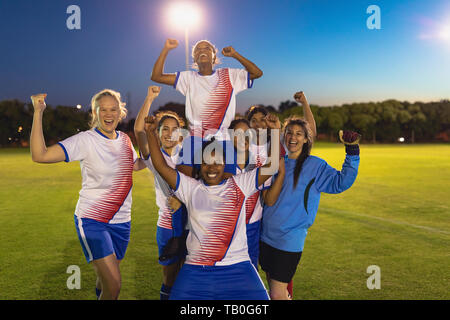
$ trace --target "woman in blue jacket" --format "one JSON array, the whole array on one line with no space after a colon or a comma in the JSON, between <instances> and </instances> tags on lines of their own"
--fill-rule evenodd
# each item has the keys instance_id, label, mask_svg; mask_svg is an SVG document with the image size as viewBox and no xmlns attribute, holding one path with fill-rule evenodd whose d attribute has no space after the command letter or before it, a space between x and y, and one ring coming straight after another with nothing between
<instances>
[{"instance_id":1,"label":"woman in blue jacket","mask_svg":"<svg viewBox=\"0 0 450 320\"><path fill-rule=\"evenodd\" d=\"M263 197L265 204L263 213L260 249L260 266L266 273L271 299L290 299L287 289L288 283L292 280L301 257L308 228L312 225L315 219L319 204L320 196L322 192L334 194L340 193L348 189L354 182L356 178L359 164L359 144L360 135L350 131L340 132L340 137L346 148L346 156L341 172L329 166L323 159L310 155L313 138L307 122L299 118L290 118L285 121L284 132L284 142L288 152L285 158L285 178L281 186L274 186L270 189L263 191Z\"/></svg>"}]
</instances>

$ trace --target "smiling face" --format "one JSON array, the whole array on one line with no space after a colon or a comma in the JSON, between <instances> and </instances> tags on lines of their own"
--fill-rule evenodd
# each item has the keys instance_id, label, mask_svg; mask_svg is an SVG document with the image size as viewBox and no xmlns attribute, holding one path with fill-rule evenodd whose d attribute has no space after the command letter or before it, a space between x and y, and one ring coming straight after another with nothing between
<instances>
[{"instance_id":1,"label":"smiling face","mask_svg":"<svg viewBox=\"0 0 450 320\"><path fill-rule=\"evenodd\" d=\"M209 42L205 41L201 41L194 47L193 52L193 58L195 63L200 66L202 64L214 65L215 63L216 54L215 53L215 49Z\"/></svg>"},{"instance_id":2,"label":"smiling face","mask_svg":"<svg viewBox=\"0 0 450 320\"><path fill-rule=\"evenodd\" d=\"M286 146L289 153L289 157L298 157L302 151L303 145L308 142L308 140L305 134L304 128L302 126L295 124L290 125L286 128L284 141Z\"/></svg>"},{"instance_id":3,"label":"smiling face","mask_svg":"<svg viewBox=\"0 0 450 320\"><path fill-rule=\"evenodd\" d=\"M221 183L224 178L224 169L225 167L222 154L218 153L217 152L218 156L216 158L216 152L212 151L209 155L205 155L200 170L200 174L205 183L209 185L217 185Z\"/></svg>"},{"instance_id":4,"label":"smiling face","mask_svg":"<svg viewBox=\"0 0 450 320\"><path fill-rule=\"evenodd\" d=\"M111 135L114 136L114 132L118 124L121 119L121 111L119 106L119 102L112 96L104 96L98 100L98 105L99 105L97 113L98 113L98 129L107 136L111 138Z\"/></svg>"},{"instance_id":5,"label":"smiling face","mask_svg":"<svg viewBox=\"0 0 450 320\"><path fill-rule=\"evenodd\" d=\"M250 120L250 126L251 128L256 130L257 136L257 143L260 144L264 143L264 141L267 141L267 124L265 120L266 115L261 112L257 112L252 115L252 116Z\"/></svg>"},{"instance_id":6,"label":"smiling face","mask_svg":"<svg viewBox=\"0 0 450 320\"><path fill-rule=\"evenodd\" d=\"M169 117L165 119L164 120L160 127L159 131L159 135L162 147L167 150L167 149L171 149L176 146L179 142L177 131L178 131L179 127L177 120L171 117Z\"/></svg>"}]
</instances>

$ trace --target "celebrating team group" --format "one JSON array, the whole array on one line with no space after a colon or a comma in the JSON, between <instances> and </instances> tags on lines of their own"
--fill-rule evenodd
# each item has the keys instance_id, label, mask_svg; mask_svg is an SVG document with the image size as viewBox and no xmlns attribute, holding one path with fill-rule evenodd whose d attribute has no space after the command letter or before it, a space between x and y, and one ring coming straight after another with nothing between
<instances>
[{"instance_id":1,"label":"celebrating team group","mask_svg":"<svg viewBox=\"0 0 450 320\"><path fill-rule=\"evenodd\" d=\"M161 87L151 85L136 119L134 129L140 155L135 150L128 135L115 129L125 116L127 111L119 93L110 89L100 91L91 100L91 129L74 135L50 147L46 147L42 123L46 94L32 95L34 114L30 142L32 160L39 163L48 163L80 161L82 184L74 216L75 228L87 262L92 265L97 276L95 290L98 299L118 299L121 287L120 263L124 258L130 240L133 172L147 168L153 172L158 215L156 236L162 270L161 300L245 300L292 299L292 280L301 258L308 229L314 222L322 192L336 194L346 190L355 182L359 164L359 133L340 130L339 137L345 148L346 156L340 171L333 168L323 159L310 155L316 132L314 117L303 91L295 93L293 98L303 106L304 118L290 116L282 126L277 116L261 106L251 106L243 117L236 117L236 94L252 87L254 80L262 76L262 70L231 47L222 49L223 56L236 59L244 68L214 68L219 62L217 48L207 40L198 41L192 49L193 70L165 74L164 67L167 54L178 46L178 40L168 39L154 65L151 78L155 82L172 86L185 96L185 118L172 111L162 111L150 116L151 105L160 93ZM265 272L268 286L267 290L257 271L259 267Z\"/></svg>"}]
</instances>

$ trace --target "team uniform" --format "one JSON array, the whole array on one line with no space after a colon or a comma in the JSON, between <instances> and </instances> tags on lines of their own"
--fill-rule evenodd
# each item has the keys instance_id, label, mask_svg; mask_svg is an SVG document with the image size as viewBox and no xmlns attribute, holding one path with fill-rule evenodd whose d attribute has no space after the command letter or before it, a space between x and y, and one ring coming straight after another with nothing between
<instances>
[{"instance_id":1,"label":"team uniform","mask_svg":"<svg viewBox=\"0 0 450 320\"><path fill-rule=\"evenodd\" d=\"M293 178L296 161L285 156L285 167L286 173L281 192L274 206L264 206L262 224L260 251L260 267L269 274L271 278L284 283L289 283L294 275L303 250L308 228L314 223L318 208L321 192L334 194L342 192L350 188L356 178L360 161L359 152L348 152L341 171L338 171L327 164L324 160L314 156L310 156L304 161L297 185L293 187Z\"/></svg>"},{"instance_id":2,"label":"team uniform","mask_svg":"<svg viewBox=\"0 0 450 320\"><path fill-rule=\"evenodd\" d=\"M236 113L236 96L239 92L252 87L253 83L248 72L244 69L224 68L220 68L213 71L212 75L202 75L198 72L192 71L177 72L174 88L186 97L186 117L189 123L190 136L184 139L182 152L180 154L181 160L181 164L192 166L201 164L201 153L197 152L201 149L203 139L209 140L214 136L216 140L225 141L229 141L228 131L227 130ZM229 143L224 143L224 150L232 152L233 145ZM233 160L230 158L225 162L229 163ZM224 170L229 173L228 166Z\"/></svg>"},{"instance_id":3,"label":"team uniform","mask_svg":"<svg viewBox=\"0 0 450 320\"><path fill-rule=\"evenodd\" d=\"M245 216L245 199L261 189L257 180L259 168L227 179L219 185L209 186L202 181L193 179L177 172L177 184L174 191L179 200L185 203L188 211L188 218L189 232L186 243L188 252L185 263L179 273L176 281L172 289L170 299L179 300L216 299L268 299L267 292L255 268L250 261L247 246Z\"/></svg>"},{"instance_id":4,"label":"team uniform","mask_svg":"<svg viewBox=\"0 0 450 320\"><path fill-rule=\"evenodd\" d=\"M123 259L128 245L130 234L132 195L132 177L134 164L137 159L137 155L129 138L125 133L118 131L116 139L110 139L101 133L96 127L87 131L81 132L58 143L62 148L65 154L65 162L80 161L82 180L82 187L79 193L79 199L77 203L74 216L77 233L87 261L99 259L114 253L119 260Z\"/></svg>"},{"instance_id":5,"label":"team uniform","mask_svg":"<svg viewBox=\"0 0 450 320\"><path fill-rule=\"evenodd\" d=\"M258 270L259 245L262 213L263 209L263 201L261 197L261 192L258 191L245 199L246 224L246 228L248 251L252 263ZM267 145L260 146L252 143L249 144L249 157L242 170L237 164L237 154L235 151L234 160L234 169L232 173L236 175L244 173L265 165L268 159ZM263 190L271 186L272 179L266 181Z\"/></svg>"},{"instance_id":6,"label":"team uniform","mask_svg":"<svg viewBox=\"0 0 450 320\"><path fill-rule=\"evenodd\" d=\"M171 238L175 237L179 237L183 235L187 212L185 206L183 205L173 214L170 207L168 204L168 198L174 195L167 183L159 174L154 167L149 155L149 157L143 161L149 169L153 173L155 181L155 187L156 203L159 209L158 214L157 229L156 236L160 258L162 255L165 247ZM181 146L177 145L172 155L170 155L161 147L161 151L166 162L171 168L175 168L178 158ZM159 259L159 263L162 265L170 265L185 257L183 256L175 256L166 260Z\"/></svg>"}]
</instances>

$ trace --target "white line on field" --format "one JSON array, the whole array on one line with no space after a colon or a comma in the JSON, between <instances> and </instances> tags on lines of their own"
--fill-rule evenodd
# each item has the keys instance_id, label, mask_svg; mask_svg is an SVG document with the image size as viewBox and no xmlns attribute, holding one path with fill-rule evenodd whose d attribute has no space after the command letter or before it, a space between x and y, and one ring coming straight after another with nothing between
<instances>
[{"instance_id":1,"label":"white line on field","mask_svg":"<svg viewBox=\"0 0 450 320\"><path fill-rule=\"evenodd\" d=\"M437 233L442 233L450 236L450 232L443 230L435 228L429 227L413 224L407 222L394 220L386 218L358 213L353 211L339 210L327 208L321 208L318 210L323 211L325 211L329 213L335 213L350 214L358 216L370 218L378 220L395 224L398 224L407 226L422 229L430 232Z\"/></svg>"}]
</instances>

